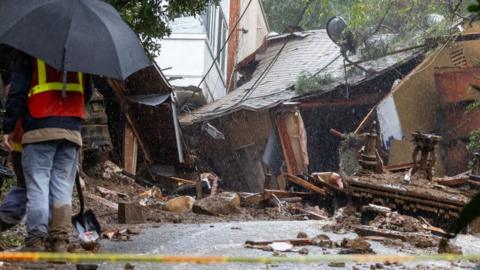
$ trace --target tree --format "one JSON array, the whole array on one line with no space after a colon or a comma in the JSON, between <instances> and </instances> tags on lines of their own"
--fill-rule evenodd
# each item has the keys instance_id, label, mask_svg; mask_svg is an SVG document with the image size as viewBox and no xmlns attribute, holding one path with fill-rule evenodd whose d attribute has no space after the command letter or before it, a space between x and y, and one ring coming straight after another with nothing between
<instances>
[{"instance_id":1,"label":"tree","mask_svg":"<svg viewBox=\"0 0 480 270\"><path fill-rule=\"evenodd\" d=\"M389 35L387 50L398 47L398 43L402 43L402 47L420 44L428 37L446 35L451 30L451 26L467 13L467 7L473 1L451 0L324 0L286 0L282 1L272 0L263 0L264 5L271 29L278 32L284 32L287 26L295 24L304 7L308 6L305 14L301 20L299 26L305 29L313 29L324 28L328 19L336 15L340 15L347 21L350 30L353 34L358 45L371 49L382 46L366 44L367 40L376 34L385 34ZM367 57L371 54L367 51Z\"/></svg>"},{"instance_id":2,"label":"tree","mask_svg":"<svg viewBox=\"0 0 480 270\"><path fill-rule=\"evenodd\" d=\"M119 11L123 18L139 36L145 48L151 55L155 55L159 53L160 46L158 40L171 33L168 22L180 16L196 16L202 14L206 8L211 3L218 4L219 0L105 0Z\"/></svg>"}]
</instances>

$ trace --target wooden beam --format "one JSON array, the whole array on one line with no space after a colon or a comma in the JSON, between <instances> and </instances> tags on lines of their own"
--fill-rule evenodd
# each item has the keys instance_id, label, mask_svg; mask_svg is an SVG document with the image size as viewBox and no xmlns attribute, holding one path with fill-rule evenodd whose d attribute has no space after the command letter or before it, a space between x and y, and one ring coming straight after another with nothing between
<instances>
[{"instance_id":1,"label":"wooden beam","mask_svg":"<svg viewBox=\"0 0 480 270\"><path fill-rule=\"evenodd\" d=\"M328 193L323 189L296 176L291 174L285 173L284 174L285 178L296 184L301 186L307 189L320 194L325 195Z\"/></svg>"},{"instance_id":2,"label":"wooden beam","mask_svg":"<svg viewBox=\"0 0 480 270\"><path fill-rule=\"evenodd\" d=\"M110 201L99 196L86 192L84 192L85 197L95 201L108 207L115 210L118 210L118 204Z\"/></svg>"},{"instance_id":3,"label":"wooden beam","mask_svg":"<svg viewBox=\"0 0 480 270\"><path fill-rule=\"evenodd\" d=\"M279 136L281 146L283 151L285 164L286 164L288 173L296 173L298 170L294 153L291 144L287 129L285 122L285 118L281 115L277 115L275 118L276 125Z\"/></svg>"},{"instance_id":4,"label":"wooden beam","mask_svg":"<svg viewBox=\"0 0 480 270\"><path fill-rule=\"evenodd\" d=\"M369 111L369 112L364 118L353 133L355 134L359 134L366 126L367 125L372 121L373 117L375 117L376 111L376 106Z\"/></svg>"},{"instance_id":5,"label":"wooden beam","mask_svg":"<svg viewBox=\"0 0 480 270\"><path fill-rule=\"evenodd\" d=\"M176 177L166 177L166 179L173 180L180 183L187 184L196 184L197 181L189 180Z\"/></svg>"},{"instance_id":6,"label":"wooden beam","mask_svg":"<svg viewBox=\"0 0 480 270\"><path fill-rule=\"evenodd\" d=\"M137 159L138 147L137 140L129 124L125 123L124 133L124 137L123 152L124 153L123 164L124 170L133 175L136 175Z\"/></svg>"},{"instance_id":7,"label":"wooden beam","mask_svg":"<svg viewBox=\"0 0 480 270\"><path fill-rule=\"evenodd\" d=\"M297 197L303 197L312 195L314 193L306 192L295 192L280 190L278 190L264 189L263 194L263 198L267 199L271 197L274 195L278 197L278 198Z\"/></svg>"}]
</instances>

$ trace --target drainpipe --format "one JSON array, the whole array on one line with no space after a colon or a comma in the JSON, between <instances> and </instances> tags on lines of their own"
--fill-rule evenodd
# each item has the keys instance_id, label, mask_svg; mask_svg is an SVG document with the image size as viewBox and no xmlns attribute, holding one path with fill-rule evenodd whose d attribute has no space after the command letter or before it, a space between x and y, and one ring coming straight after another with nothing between
<instances>
[{"instance_id":1,"label":"drainpipe","mask_svg":"<svg viewBox=\"0 0 480 270\"><path fill-rule=\"evenodd\" d=\"M183 147L180 136L180 128L177 116L177 111L176 106L174 101L175 101L173 94L172 92L171 96L172 104L171 102L172 108L172 112L174 125L176 140L177 147L178 153L178 158L180 163L184 163L185 162L183 150Z\"/></svg>"}]
</instances>

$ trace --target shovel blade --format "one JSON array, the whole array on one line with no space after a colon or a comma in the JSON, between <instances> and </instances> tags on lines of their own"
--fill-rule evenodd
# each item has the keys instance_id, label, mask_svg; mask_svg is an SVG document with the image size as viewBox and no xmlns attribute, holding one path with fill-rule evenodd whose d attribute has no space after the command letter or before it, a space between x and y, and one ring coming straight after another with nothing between
<instances>
[{"instance_id":1,"label":"shovel blade","mask_svg":"<svg viewBox=\"0 0 480 270\"><path fill-rule=\"evenodd\" d=\"M101 228L99 223L94 214L91 210L87 210L82 214L82 213L72 216L72 223L74 227L78 233L81 240L87 243L96 241L100 236L101 232Z\"/></svg>"}]
</instances>

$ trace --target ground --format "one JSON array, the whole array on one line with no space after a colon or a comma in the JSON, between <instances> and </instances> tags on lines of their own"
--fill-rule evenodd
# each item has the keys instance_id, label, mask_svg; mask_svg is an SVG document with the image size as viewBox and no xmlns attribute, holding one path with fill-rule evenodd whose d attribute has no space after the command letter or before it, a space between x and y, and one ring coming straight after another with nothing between
<instances>
[{"instance_id":1,"label":"ground","mask_svg":"<svg viewBox=\"0 0 480 270\"><path fill-rule=\"evenodd\" d=\"M141 224L118 224L117 211L89 197L86 202L88 208L93 209L102 226L104 235L98 252L120 252L140 254L255 256L253 257L290 256L301 256L301 252L310 255L349 253L402 254L436 254L439 238L431 235L422 222L414 217L404 216L394 212L386 214L378 214L366 224L380 229L393 230L403 233L427 233L426 239L417 240L413 238L405 241L379 237L361 238L354 232L354 228L361 223L361 216L357 210L351 207L343 208L323 220L310 220L308 215L264 204L258 205L242 205L237 213L219 216L197 214L190 211L183 213L175 213L162 210L162 206L171 196L162 195L157 189L146 188L136 183L130 178L117 175L84 177L86 184L86 192L114 202L125 200L141 201L144 206L145 223ZM471 262L421 262L405 264L348 264L344 265L314 264L250 265L239 264L219 265L196 265L184 264L170 265L148 264L134 264L135 269L298 269L459 269L473 269L476 265ZM266 246L257 246L250 248L244 243L248 240L259 241L270 241L296 238L300 232L310 239L328 239L328 245L319 244L304 246L294 246L289 252L278 252ZM480 252L480 238L472 235L461 235L454 241L467 254ZM18 226L2 236L3 247L11 249L21 245L24 234L24 226ZM1 269L81 269L74 265L34 264L13 264L3 263ZM116 264L100 263L98 269L124 269L125 264ZM327 212L322 209L318 210L304 202L300 206L327 216ZM72 239L77 248L77 252L83 252L78 245L77 237L72 233ZM75 211L79 208L75 193L74 199Z\"/></svg>"}]
</instances>

